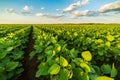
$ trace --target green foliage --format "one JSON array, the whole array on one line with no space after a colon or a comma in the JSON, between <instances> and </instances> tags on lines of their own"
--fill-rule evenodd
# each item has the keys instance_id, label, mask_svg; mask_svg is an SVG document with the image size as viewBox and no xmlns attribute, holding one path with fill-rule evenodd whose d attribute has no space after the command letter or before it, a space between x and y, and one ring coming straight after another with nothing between
<instances>
[{"instance_id":1,"label":"green foliage","mask_svg":"<svg viewBox=\"0 0 120 80\"><path fill-rule=\"evenodd\" d=\"M111 75L111 77L116 77L117 75L117 69L115 67L113 62L112 66Z\"/></svg>"},{"instance_id":2,"label":"green foliage","mask_svg":"<svg viewBox=\"0 0 120 80\"><path fill-rule=\"evenodd\" d=\"M102 72L105 74L109 74L111 71L111 66L108 64L103 64L101 67Z\"/></svg>"},{"instance_id":3,"label":"green foliage","mask_svg":"<svg viewBox=\"0 0 120 80\"><path fill-rule=\"evenodd\" d=\"M19 62L8 62L6 65L6 67L7 71L11 71L15 69L19 64Z\"/></svg>"},{"instance_id":4,"label":"green foliage","mask_svg":"<svg viewBox=\"0 0 120 80\"><path fill-rule=\"evenodd\" d=\"M17 78L20 74L24 71L22 67L21 61L23 57L24 51L23 53L23 48L24 48L28 38L27 38L29 34L30 30L30 27L29 26L11 25L5 25L1 26L0 24L0 80L9 80Z\"/></svg>"},{"instance_id":5,"label":"green foliage","mask_svg":"<svg viewBox=\"0 0 120 80\"><path fill-rule=\"evenodd\" d=\"M36 78L41 78L41 77L46 80L100 80L114 80L114 78L119 80L116 76L120 74L118 69L119 69L118 63L120 63L120 59L119 61L120 55L120 28L119 24L67 24L62 24L64 25L55 24L48 25L42 24L44 25L33 25L33 39L35 40L34 45L34 51L33 51L29 54L31 60L35 55L37 55L37 59L38 69L36 73ZM30 33L31 27L30 29L30 25L1 25L0 28L0 80L8 80L18 76L24 71L21 64L21 60L24 56L23 48L24 49L25 48L28 41L28 37Z\"/></svg>"},{"instance_id":6,"label":"green foliage","mask_svg":"<svg viewBox=\"0 0 120 80\"><path fill-rule=\"evenodd\" d=\"M53 64L49 69L48 71L51 75L58 74L60 70L60 66L57 64Z\"/></svg>"},{"instance_id":7,"label":"green foliage","mask_svg":"<svg viewBox=\"0 0 120 80\"><path fill-rule=\"evenodd\" d=\"M35 53L33 53L29 56L36 55L38 56L38 61L37 59L38 64L44 63L47 64L46 67L50 67L49 71L48 68L44 71L48 72L47 71L50 73L46 74L45 73L44 79L53 80L94 80L99 79L98 77L109 75L110 75L109 79L116 78L117 74L118 75L117 71L118 67L116 65L116 68L110 65L113 63L117 62L119 59L119 54L120 46L119 48L120 38L120 32L119 34L120 29L119 25L109 24L93 24L95 25L89 24L66 24L62 25L54 24L56 25L50 24L52 25L48 25L42 24L44 25L34 25L33 30L34 37L35 41L34 47L35 49ZM37 73L41 73L37 76L41 77L42 72L39 67ZM102 77L102 79L106 80L106 77ZM56 67L54 66L52 65L56 65ZM46 66L44 66L43 71L45 67Z\"/></svg>"},{"instance_id":8,"label":"green foliage","mask_svg":"<svg viewBox=\"0 0 120 80\"><path fill-rule=\"evenodd\" d=\"M39 69L36 73L36 77L40 77L42 75L48 75L49 73L48 74L49 66L45 63L41 63L38 67Z\"/></svg>"}]
</instances>

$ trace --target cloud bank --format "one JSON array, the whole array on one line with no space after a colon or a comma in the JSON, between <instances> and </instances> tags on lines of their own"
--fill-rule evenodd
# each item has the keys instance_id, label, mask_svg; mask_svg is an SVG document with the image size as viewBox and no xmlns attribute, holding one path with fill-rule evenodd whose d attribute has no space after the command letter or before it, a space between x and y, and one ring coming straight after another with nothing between
<instances>
[{"instance_id":1,"label":"cloud bank","mask_svg":"<svg viewBox=\"0 0 120 80\"><path fill-rule=\"evenodd\" d=\"M38 17L42 17L53 18L55 19L56 17L56 19L59 18L63 17L64 15L59 14L55 15L47 14L40 13L36 13L37 18Z\"/></svg>"},{"instance_id":2,"label":"cloud bank","mask_svg":"<svg viewBox=\"0 0 120 80\"><path fill-rule=\"evenodd\" d=\"M4 10L8 13L16 13L16 10L12 8L7 8Z\"/></svg>"},{"instance_id":3,"label":"cloud bank","mask_svg":"<svg viewBox=\"0 0 120 80\"><path fill-rule=\"evenodd\" d=\"M80 17L83 16L98 16L99 14L99 12L87 10L83 10L85 11L75 11L71 13L71 17L74 18Z\"/></svg>"},{"instance_id":4,"label":"cloud bank","mask_svg":"<svg viewBox=\"0 0 120 80\"><path fill-rule=\"evenodd\" d=\"M28 6L25 6L24 5L23 10L27 11L31 9L32 8Z\"/></svg>"},{"instance_id":5,"label":"cloud bank","mask_svg":"<svg viewBox=\"0 0 120 80\"><path fill-rule=\"evenodd\" d=\"M81 1L83 2L79 1L75 3L70 4L67 8L63 9L63 12L71 12L85 5L90 1L88 0L83 0Z\"/></svg>"},{"instance_id":6,"label":"cloud bank","mask_svg":"<svg viewBox=\"0 0 120 80\"><path fill-rule=\"evenodd\" d=\"M41 13L35 12L33 12L33 10L31 6L26 6L28 5L23 6L22 10L17 12L16 11L15 9L11 8L7 8L4 10L8 13L14 13L20 15L30 16L31 15L39 17L54 18L52 19L63 18L61 17L67 18L65 17L70 18L70 17L74 18L78 18L84 16L90 17L90 16L94 17L97 16L101 16L101 14L104 15L104 13L112 12L116 11L120 11L120 0L119 0L115 2L106 4L100 7L98 10L94 11L88 10L84 10L78 11L78 9L82 7L83 6L84 6L89 3L90 0L80 0L76 2L71 4L67 7L63 9L63 13L57 14L51 14L43 13L39 12ZM41 9L40 7L41 11L45 9L45 7L41 7ZM61 10L57 8L56 11L58 12ZM66 14L67 13L69 14Z\"/></svg>"},{"instance_id":7,"label":"cloud bank","mask_svg":"<svg viewBox=\"0 0 120 80\"><path fill-rule=\"evenodd\" d=\"M116 2L110 3L103 6L99 9L99 12L104 13L114 11L120 11L120 1L118 1Z\"/></svg>"}]
</instances>

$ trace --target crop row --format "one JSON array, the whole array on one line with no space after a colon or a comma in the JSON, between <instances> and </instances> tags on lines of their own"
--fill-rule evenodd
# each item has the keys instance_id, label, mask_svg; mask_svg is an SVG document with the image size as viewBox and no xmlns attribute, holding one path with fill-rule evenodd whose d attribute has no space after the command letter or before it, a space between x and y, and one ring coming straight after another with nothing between
<instances>
[{"instance_id":1,"label":"crop row","mask_svg":"<svg viewBox=\"0 0 120 80\"><path fill-rule=\"evenodd\" d=\"M31 56L37 55L38 57L38 61L37 59L38 65L38 71L36 72L36 76L37 78L41 78L49 80L97 80L101 80L105 79L106 80L110 80L119 79L119 67L118 67L120 60L119 61L120 55L120 32L119 34L120 29L119 25L114 25L116 26L110 25L62 25L42 25L38 26L36 25L33 32L35 43L34 45L35 51L31 52L30 56L33 57Z\"/></svg>"},{"instance_id":2,"label":"crop row","mask_svg":"<svg viewBox=\"0 0 120 80\"><path fill-rule=\"evenodd\" d=\"M25 48L27 40L28 40L28 36L30 32L30 28L29 26L27 27L17 27L13 26L13 28L10 28L12 29L6 27L5 29L10 29L11 32L11 30L14 31L9 33L4 37L1 37L0 40L0 80L6 80L15 79L25 70L22 68L22 64L21 61L24 56L23 56L24 54L23 49ZM9 32L9 30L7 31Z\"/></svg>"},{"instance_id":3,"label":"crop row","mask_svg":"<svg viewBox=\"0 0 120 80\"><path fill-rule=\"evenodd\" d=\"M118 24L80 24L82 25L74 24L62 24L60 25L56 24L52 24L50 25L32 25L33 27L33 31L32 33L34 41L34 49L29 55L29 59L33 59L36 54L37 58L37 69L35 77L38 80L119 80L120 70L119 66L120 64L120 25ZM5 25L1 25L0 28L0 76L0 80L5 80L16 79L21 75L24 70L22 64L23 57L25 58L23 49L27 47L26 45L28 42L29 35L31 32L31 25L7 25L4 27Z\"/></svg>"}]
</instances>

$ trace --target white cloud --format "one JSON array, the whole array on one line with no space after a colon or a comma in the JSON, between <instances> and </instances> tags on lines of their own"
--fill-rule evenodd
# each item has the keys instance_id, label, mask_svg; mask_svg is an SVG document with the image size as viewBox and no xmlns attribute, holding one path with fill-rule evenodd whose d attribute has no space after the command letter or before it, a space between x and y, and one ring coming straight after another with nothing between
<instances>
[{"instance_id":1,"label":"white cloud","mask_svg":"<svg viewBox=\"0 0 120 80\"><path fill-rule=\"evenodd\" d=\"M45 16L45 14L41 13L36 13L36 16L41 17Z\"/></svg>"},{"instance_id":2,"label":"white cloud","mask_svg":"<svg viewBox=\"0 0 120 80\"><path fill-rule=\"evenodd\" d=\"M32 8L28 6L25 6L24 5L23 10L27 11L31 9Z\"/></svg>"},{"instance_id":3,"label":"white cloud","mask_svg":"<svg viewBox=\"0 0 120 80\"><path fill-rule=\"evenodd\" d=\"M64 16L60 14L58 14L54 15L41 13L36 13L37 18L38 17L42 17L53 18L60 18Z\"/></svg>"},{"instance_id":4,"label":"white cloud","mask_svg":"<svg viewBox=\"0 0 120 80\"><path fill-rule=\"evenodd\" d=\"M11 8L12 9L7 8L4 10L8 13L16 13L15 9Z\"/></svg>"},{"instance_id":5,"label":"white cloud","mask_svg":"<svg viewBox=\"0 0 120 80\"><path fill-rule=\"evenodd\" d=\"M72 15L73 17L84 16L88 14L89 10L84 10L86 11L78 11L72 12Z\"/></svg>"},{"instance_id":6,"label":"white cloud","mask_svg":"<svg viewBox=\"0 0 120 80\"><path fill-rule=\"evenodd\" d=\"M25 16L34 14L31 12L26 11L22 11L21 14L25 15Z\"/></svg>"},{"instance_id":7,"label":"white cloud","mask_svg":"<svg viewBox=\"0 0 120 80\"><path fill-rule=\"evenodd\" d=\"M60 11L60 9L56 9L56 11Z\"/></svg>"},{"instance_id":8,"label":"white cloud","mask_svg":"<svg viewBox=\"0 0 120 80\"><path fill-rule=\"evenodd\" d=\"M98 16L99 14L99 12L87 10L83 10L85 11L75 11L71 13L71 17L73 18L77 18L83 16Z\"/></svg>"},{"instance_id":9,"label":"white cloud","mask_svg":"<svg viewBox=\"0 0 120 80\"><path fill-rule=\"evenodd\" d=\"M77 9L82 6L87 4L89 1L90 0L82 0L82 2L79 1L75 3L69 5L67 8L63 9L63 12L71 12Z\"/></svg>"},{"instance_id":10,"label":"white cloud","mask_svg":"<svg viewBox=\"0 0 120 80\"><path fill-rule=\"evenodd\" d=\"M85 5L90 1L88 0L83 0L81 4L84 5Z\"/></svg>"},{"instance_id":11,"label":"white cloud","mask_svg":"<svg viewBox=\"0 0 120 80\"><path fill-rule=\"evenodd\" d=\"M45 8L46 7L41 7L41 10L44 10Z\"/></svg>"},{"instance_id":12,"label":"white cloud","mask_svg":"<svg viewBox=\"0 0 120 80\"><path fill-rule=\"evenodd\" d=\"M20 11L16 12L16 10L12 8L8 9L10 8L6 8L5 11L10 14L13 13L11 14L23 15L27 16L28 15L32 15L33 13L29 11L25 11L24 9L24 11Z\"/></svg>"},{"instance_id":13,"label":"white cloud","mask_svg":"<svg viewBox=\"0 0 120 80\"><path fill-rule=\"evenodd\" d=\"M99 12L103 13L113 11L120 11L120 1L117 2L111 3L110 3L103 6L99 9Z\"/></svg>"},{"instance_id":14,"label":"white cloud","mask_svg":"<svg viewBox=\"0 0 120 80\"><path fill-rule=\"evenodd\" d=\"M70 12L78 8L79 7L81 7L81 2L79 1L70 5L62 11L66 12Z\"/></svg>"},{"instance_id":15,"label":"white cloud","mask_svg":"<svg viewBox=\"0 0 120 80\"><path fill-rule=\"evenodd\" d=\"M26 6L28 5L24 6L22 11L19 13L26 16L34 14L32 13L34 12L29 11L33 9L33 7L31 6Z\"/></svg>"}]
</instances>

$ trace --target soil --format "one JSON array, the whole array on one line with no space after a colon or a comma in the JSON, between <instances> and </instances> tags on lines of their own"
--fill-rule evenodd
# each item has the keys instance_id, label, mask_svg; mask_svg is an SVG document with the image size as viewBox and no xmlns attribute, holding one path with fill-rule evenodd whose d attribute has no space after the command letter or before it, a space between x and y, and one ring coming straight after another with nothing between
<instances>
[{"instance_id":1,"label":"soil","mask_svg":"<svg viewBox=\"0 0 120 80\"><path fill-rule=\"evenodd\" d=\"M30 52L32 52L34 50L33 45L34 47L34 42L32 32L33 32L33 28L31 25L31 31L29 35L29 40L27 46L24 50L25 53L24 56L22 63L23 65L24 71L21 75L17 80L36 80L35 77L35 76L37 69L37 61L36 63L37 59L37 58L36 54L30 61L29 56Z\"/></svg>"}]
</instances>

